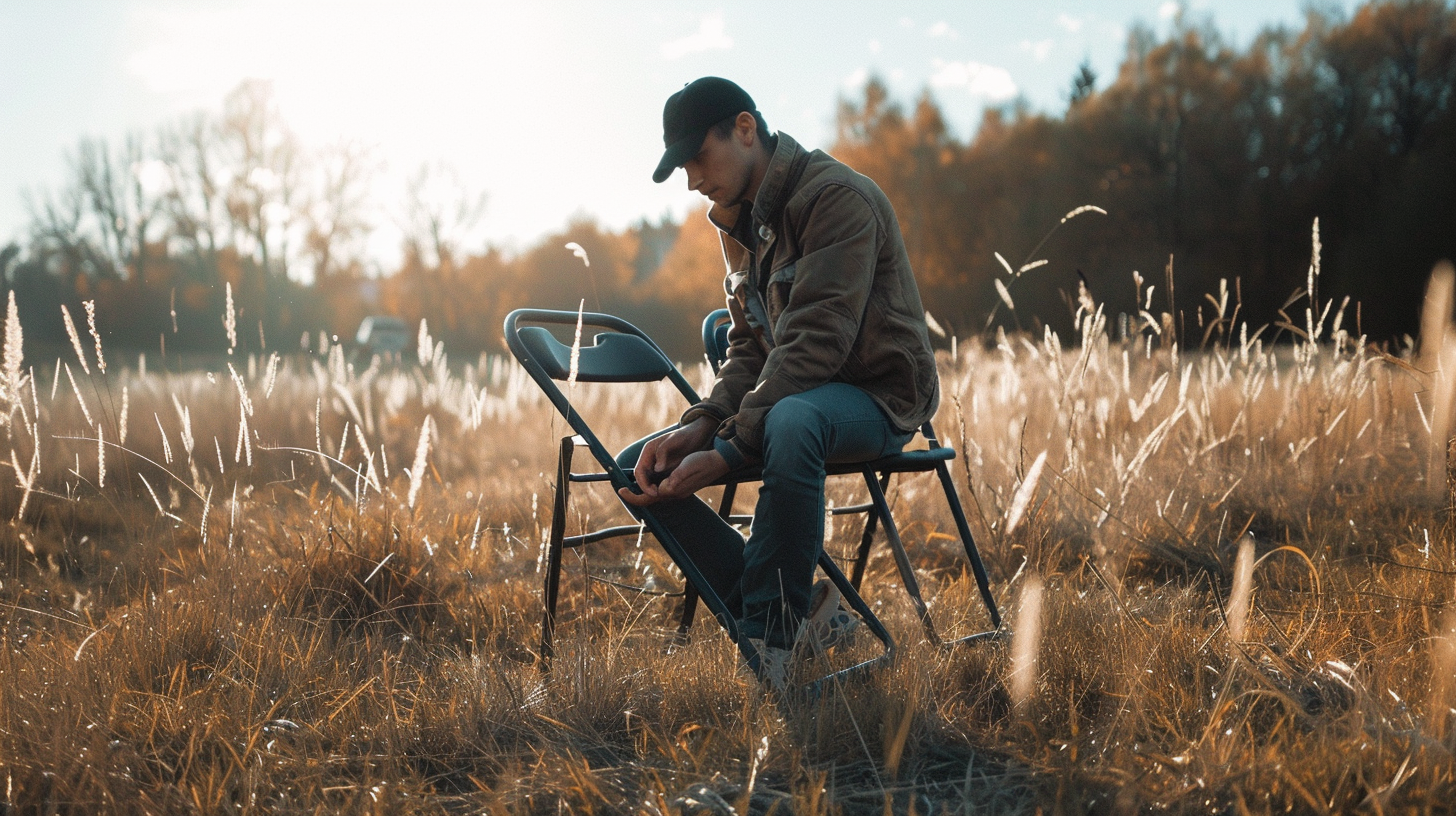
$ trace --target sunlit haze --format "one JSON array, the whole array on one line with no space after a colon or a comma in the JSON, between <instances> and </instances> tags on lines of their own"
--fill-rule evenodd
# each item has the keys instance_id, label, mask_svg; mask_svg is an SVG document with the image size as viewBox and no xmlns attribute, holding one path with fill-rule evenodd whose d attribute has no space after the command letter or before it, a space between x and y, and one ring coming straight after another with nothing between
<instances>
[{"instance_id":1,"label":"sunlit haze","mask_svg":"<svg viewBox=\"0 0 1456 816\"><path fill-rule=\"evenodd\" d=\"M1034 110L1061 111L1077 64L1088 58L1104 84L1114 75L1130 26L1140 22L1165 32L1180 8L1160 0L1118 0L1098 3L954 2L918 3L615 3L173 2L134 0L127 2L12 2L0 6L0 68L6 100L0 108L0 243L25 239L29 219L24 197L64 183L67 155L85 135L118 143L131 131L147 134L193 110L219 110L223 96L247 77L270 80L284 120L310 148L346 139L366 148L377 167L372 186L371 262L386 270L399 256L398 204L405 177L426 161L446 161L469 188L489 196L470 249L492 244L519 249L580 215L617 229L644 217L679 216L696 202L679 173L660 186L649 179L661 150L660 109L665 97L695 77L712 74L734 78L754 96L770 124L814 148L832 143L836 100L856 97L871 73L884 78L896 99L908 102L929 88L959 137L969 136L983 106L1024 98ZM1182 12L1195 22L1211 16L1221 31L1241 45L1266 24L1300 25L1304 0L1205 2L1187 3Z\"/></svg>"}]
</instances>

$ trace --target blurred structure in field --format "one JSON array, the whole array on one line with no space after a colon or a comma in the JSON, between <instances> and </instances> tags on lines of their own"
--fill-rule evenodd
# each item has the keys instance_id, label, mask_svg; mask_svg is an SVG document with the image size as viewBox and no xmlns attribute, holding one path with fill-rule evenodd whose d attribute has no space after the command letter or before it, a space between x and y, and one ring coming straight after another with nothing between
<instances>
[{"instance_id":1,"label":"blurred structure in field","mask_svg":"<svg viewBox=\"0 0 1456 816\"><path fill-rule=\"evenodd\" d=\"M355 336L355 341L360 350L368 354L390 357L400 355L408 346L410 338L410 330L402 319L392 316L373 315L363 318Z\"/></svg>"}]
</instances>

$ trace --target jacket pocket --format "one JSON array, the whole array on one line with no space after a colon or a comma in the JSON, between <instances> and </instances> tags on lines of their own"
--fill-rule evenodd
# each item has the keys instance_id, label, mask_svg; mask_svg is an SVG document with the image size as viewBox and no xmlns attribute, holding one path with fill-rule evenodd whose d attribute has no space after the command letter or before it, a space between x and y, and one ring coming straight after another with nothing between
<instances>
[{"instance_id":1,"label":"jacket pocket","mask_svg":"<svg viewBox=\"0 0 1456 816\"><path fill-rule=\"evenodd\" d=\"M766 288L766 303L770 321L777 321L779 317L788 307L791 291L795 280L797 264L792 262L770 273Z\"/></svg>"}]
</instances>

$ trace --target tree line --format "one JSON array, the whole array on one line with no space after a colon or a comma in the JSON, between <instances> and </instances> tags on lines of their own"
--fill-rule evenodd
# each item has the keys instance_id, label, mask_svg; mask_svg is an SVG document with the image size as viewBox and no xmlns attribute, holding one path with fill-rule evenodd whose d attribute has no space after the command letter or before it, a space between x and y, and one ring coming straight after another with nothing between
<instances>
[{"instance_id":1,"label":"tree line","mask_svg":"<svg viewBox=\"0 0 1456 816\"><path fill-rule=\"evenodd\" d=\"M965 144L952 139L940 111L928 94L907 110L889 98L883 86L871 81L862 100L841 105L837 154L878 181L895 204L919 280L939 316L963 333L981 330L994 308L1004 323L1070 325L1081 285L1115 318L1146 306L1147 287L1135 288L1132 272L1156 287L1152 312L1173 314L1186 342L1205 335L1223 279L1232 299L1241 299L1239 322L1276 325L1309 303L1296 297L1308 284L1316 217L1321 249L1318 299L1351 297L1349 329L1382 341L1414 332L1425 282L1436 260L1456 257L1456 13L1440 0L1368 3L1343 20L1330 12L1308 10L1303 29L1269 28L1241 49L1231 46L1209 22L1196 26L1181 16L1163 40L1144 27L1132 29L1118 74L1102 89L1085 63L1072 82L1062 115L1032 114L1016 104L987 111L974 138ZM1084 204L1099 207L1067 222L1058 220ZM1007 310L998 279L1016 310Z\"/></svg>"},{"instance_id":2,"label":"tree line","mask_svg":"<svg viewBox=\"0 0 1456 816\"><path fill-rule=\"evenodd\" d=\"M1230 44L1213 25L1179 17L1165 38L1135 26L1116 76L1104 85L1085 63L1072 79L1064 112L1038 114L1019 102L987 110L972 137L957 140L929 92L907 107L871 78L858 99L841 101L832 153L879 183L893 201L926 300L939 323L964 338L993 326L1068 329L1081 296L1103 303L1109 315L1168 312L1187 343L1223 330L1213 306L1223 285L1243 321L1274 324L1304 305L1316 217L1322 253L1318 299L1352 297L1349 328L1383 341L1413 332L1424 280L1436 259L1456 256L1456 12L1442 0L1386 0L1362 6L1349 17L1311 9L1302 28L1266 28L1242 49ZM304 146L281 118L266 83L248 81L227 96L220 114L193 116L115 144L88 138L71 151L67 183L31 199L28 240L0 250L4 287L15 292L31 343L65 343L59 305L95 300L109 344L172 353L221 351L225 344L221 318L231 295L238 314L238 345L246 350L289 349L320 330L346 339L366 314L428 320L431 334L458 352L498 350L504 313L520 305L609 311L638 322L683 360L697 357L697 321L723 301L716 233L697 210L680 223L644 221L618 232L579 219L520 253L466 247L464 238L486 213L485 200L438 163L412 175L394 217L404 233L403 259L396 270L369 270L364 249L374 224L367 206L377 162L355 144Z\"/></svg>"}]
</instances>

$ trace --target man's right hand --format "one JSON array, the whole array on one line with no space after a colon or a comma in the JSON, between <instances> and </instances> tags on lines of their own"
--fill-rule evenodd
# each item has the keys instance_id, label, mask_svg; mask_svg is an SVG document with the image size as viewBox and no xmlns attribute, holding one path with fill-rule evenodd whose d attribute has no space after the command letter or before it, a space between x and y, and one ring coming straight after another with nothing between
<instances>
[{"instance_id":1,"label":"man's right hand","mask_svg":"<svg viewBox=\"0 0 1456 816\"><path fill-rule=\"evenodd\" d=\"M669 433L652 439L645 444L634 470L635 479L643 495L656 498L658 494L658 483L667 477L689 455L707 448L716 429L716 424L709 416L700 416L692 422Z\"/></svg>"}]
</instances>

